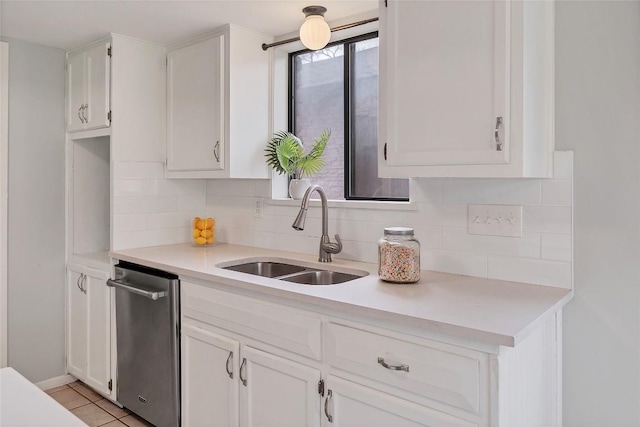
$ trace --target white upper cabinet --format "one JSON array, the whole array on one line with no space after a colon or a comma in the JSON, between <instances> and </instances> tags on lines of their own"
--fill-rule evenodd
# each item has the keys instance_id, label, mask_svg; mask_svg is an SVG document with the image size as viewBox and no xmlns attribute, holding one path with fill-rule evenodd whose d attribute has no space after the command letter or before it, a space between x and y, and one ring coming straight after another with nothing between
<instances>
[{"instance_id":1,"label":"white upper cabinet","mask_svg":"<svg viewBox=\"0 0 640 427\"><path fill-rule=\"evenodd\" d=\"M419 2L383 0L380 6L380 83L379 172L380 177L550 177L552 169L553 133L553 42L554 2L488 1L437 1Z\"/></svg>"},{"instance_id":2,"label":"white upper cabinet","mask_svg":"<svg viewBox=\"0 0 640 427\"><path fill-rule=\"evenodd\" d=\"M223 86L224 64L224 34L169 52L167 64L168 92L167 104L168 108L167 141L167 170L175 171L204 170L219 170L224 168L223 148L224 144L224 107Z\"/></svg>"},{"instance_id":3,"label":"white upper cabinet","mask_svg":"<svg viewBox=\"0 0 640 427\"><path fill-rule=\"evenodd\" d=\"M272 41L271 37L228 24L220 30L170 48L167 57L167 123L166 178L269 178L269 170L264 159L264 149L269 138L269 102L270 53L262 50L261 45Z\"/></svg>"},{"instance_id":4,"label":"white upper cabinet","mask_svg":"<svg viewBox=\"0 0 640 427\"><path fill-rule=\"evenodd\" d=\"M70 53L67 60L67 130L70 132L95 129L110 126L110 93L109 89L110 77L110 58L109 54L110 42L102 42L87 49Z\"/></svg>"}]
</instances>

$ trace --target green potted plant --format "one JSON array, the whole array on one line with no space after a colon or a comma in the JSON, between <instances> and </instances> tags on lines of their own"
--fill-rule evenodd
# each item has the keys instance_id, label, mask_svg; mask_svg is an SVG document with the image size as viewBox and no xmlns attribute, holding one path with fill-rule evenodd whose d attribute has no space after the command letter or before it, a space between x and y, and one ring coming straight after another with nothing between
<instances>
[{"instance_id":1,"label":"green potted plant","mask_svg":"<svg viewBox=\"0 0 640 427\"><path fill-rule=\"evenodd\" d=\"M317 141L316 139L311 149L306 153L303 144L301 140L291 132L282 131L276 132L272 138L268 143L265 152L267 164L271 167L279 174L286 174L290 177L289 192L293 199L302 199L306 190L311 184L308 178L322 170L325 164L322 156L328 142L331 134L330 130L324 130Z\"/></svg>"}]
</instances>

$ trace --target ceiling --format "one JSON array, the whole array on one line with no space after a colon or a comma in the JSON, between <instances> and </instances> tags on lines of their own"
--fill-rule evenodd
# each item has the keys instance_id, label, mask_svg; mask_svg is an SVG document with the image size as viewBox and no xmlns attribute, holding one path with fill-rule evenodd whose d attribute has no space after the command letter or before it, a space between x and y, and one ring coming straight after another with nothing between
<instances>
[{"instance_id":1,"label":"ceiling","mask_svg":"<svg viewBox=\"0 0 640 427\"><path fill-rule=\"evenodd\" d=\"M313 4L313 0L300 1L296 0L223 0L184 1L142 0L102 0L60 1L0 0L0 35L4 38L12 38L38 44L70 50L104 36L110 32L164 44L171 44L212 30L227 23L231 23L254 29L260 32L276 36L297 31L304 17L301 11L303 7ZM325 18L331 21L377 9L378 0L332 0L319 3L328 9Z\"/></svg>"}]
</instances>

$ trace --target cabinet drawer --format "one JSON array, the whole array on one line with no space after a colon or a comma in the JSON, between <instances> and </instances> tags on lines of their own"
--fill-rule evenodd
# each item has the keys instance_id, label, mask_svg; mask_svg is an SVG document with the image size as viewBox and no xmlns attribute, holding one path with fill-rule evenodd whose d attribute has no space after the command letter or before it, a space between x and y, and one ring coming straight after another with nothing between
<instances>
[{"instance_id":1,"label":"cabinet drawer","mask_svg":"<svg viewBox=\"0 0 640 427\"><path fill-rule=\"evenodd\" d=\"M328 363L332 366L364 377L472 412L479 413L481 409L481 386L484 382L487 363L485 354L434 342L432 346L421 345L402 339L370 332L330 322L326 332L326 355ZM402 365L405 370L393 370L393 366L399 369Z\"/></svg>"},{"instance_id":2,"label":"cabinet drawer","mask_svg":"<svg viewBox=\"0 0 640 427\"><path fill-rule=\"evenodd\" d=\"M191 318L222 328L319 361L321 357L321 336L322 324L321 319L298 310L252 298L238 295L182 281L181 286L181 297L182 315Z\"/></svg>"}]
</instances>

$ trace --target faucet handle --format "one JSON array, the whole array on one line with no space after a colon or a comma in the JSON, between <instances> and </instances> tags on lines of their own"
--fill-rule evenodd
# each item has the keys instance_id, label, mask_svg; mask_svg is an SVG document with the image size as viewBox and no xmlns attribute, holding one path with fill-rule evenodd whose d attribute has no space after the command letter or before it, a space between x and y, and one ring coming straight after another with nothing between
<instances>
[{"instance_id":1,"label":"faucet handle","mask_svg":"<svg viewBox=\"0 0 640 427\"><path fill-rule=\"evenodd\" d=\"M342 244L340 236L337 234L335 235L336 243L327 242L327 243L323 245L324 250L329 253L334 254L340 253L342 249Z\"/></svg>"}]
</instances>

